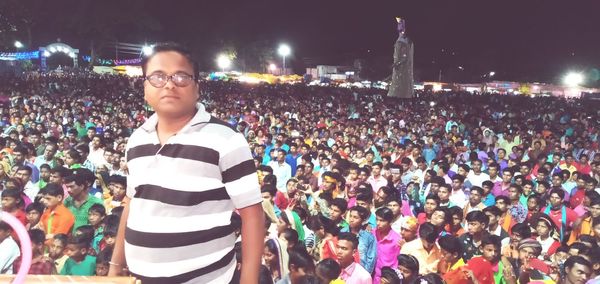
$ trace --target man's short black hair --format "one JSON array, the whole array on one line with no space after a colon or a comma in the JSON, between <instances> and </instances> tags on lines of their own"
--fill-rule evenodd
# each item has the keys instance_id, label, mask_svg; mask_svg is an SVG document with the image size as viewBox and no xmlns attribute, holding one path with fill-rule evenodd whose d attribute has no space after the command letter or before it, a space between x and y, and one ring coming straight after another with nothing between
<instances>
[{"instance_id":1,"label":"man's short black hair","mask_svg":"<svg viewBox=\"0 0 600 284\"><path fill-rule=\"evenodd\" d=\"M146 72L148 63L155 55L161 52L170 52L170 51L178 53L185 57L193 68L193 78L197 79L199 72L199 66L197 62L192 55L188 48L180 44L172 42L165 42L163 43L159 43L153 46L153 50L152 54L143 58L141 62L143 77L147 76Z\"/></svg>"},{"instance_id":2,"label":"man's short black hair","mask_svg":"<svg viewBox=\"0 0 600 284\"><path fill-rule=\"evenodd\" d=\"M430 243L434 243L437 238L439 235L439 233L434 225L428 222L423 224L419 227L419 236L420 238L425 240Z\"/></svg>"},{"instance_id":3,"label":"man's short black hair","mask_svg":"<svg viewBox=\"0 0 600 284\"><path fill-rule=\"evenodd\" d=\"M292 266L294 266L294 269L304 268L308 272L314 271L315 267L314 262L312 258L304 248L299 247L295 247L288 250L289 257L288 266L289 269L292 270Z\"/></svg>"},{"instance_id":4,"label":"man's short black hair","mask_svg":"<svg viewBox=\"0 0 600 284\"><path fill-rule=\"evenodd\" d=\"M357 249L358 247L359 240L358 239L354 234L347 232L343 232L339 234L338 233L337 239L338 237L338 241L341 240L345 240L353 243L352 244L353 249Z\"/></svg>"},{"instance_id":5,"label":"man's short black hair","mask_svg":"<svg viewBox=\"0 0 600 284\"><path fill-rule=\"evenodd\" d=\"M51 183L46 185L43 190L44 195L48 195L50 196L57 197L59 196L64 197L64 191L61 185L53 184Z\"/></svg>"},{"instance_id":6,"label":"man's short black hair","mask_svg":"<svg viewBox=\"0 0 600 284\"><path fill-rule=\"evenodd\" d=\"M472 211L467 214L466 217L467 222L478 222L486 226L489 224L489 219L487 215L481 211Z\"/></svg>"},{"instance_id":7,"label":"man's short black hair","mask_svg":"<svg viewBox=\"0 0 600 284\"><path fill-rule=\"evenodd\" d=\"M459 257L463 255L463 246L461 242L458 238L451 235L447 235L443 236L438 239L438 243L440 247L441 248L450 253L458 255Z\"/></svg>"}]
</instances>

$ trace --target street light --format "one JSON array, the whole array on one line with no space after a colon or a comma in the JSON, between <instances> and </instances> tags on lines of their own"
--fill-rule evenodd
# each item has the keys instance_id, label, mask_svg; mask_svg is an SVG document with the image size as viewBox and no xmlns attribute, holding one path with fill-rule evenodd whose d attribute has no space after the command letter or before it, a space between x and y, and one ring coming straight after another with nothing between
<instances>
[{"instance_id":1,"label":"street light","mask_svg":"<svg viewBox=\"0 0 600 284\"><path fill-rule=\"evenodd\" d=\"M151 46L146 45L142 47L142 52L144 56L150 56L153 52L153 47Z\"/></svg>"},{"instance_id":2,"label":"street light","mask_svg":"<svg viewBox=\"0 0 600 284\"><path fill-rule=\"evenodd\" d=\"M231 65L231 60L228 55L222 54L217 57L217 64L220 69L222 69L223 72L225 72L225 69L229 68Z\"/></svg>"},{"instance_id":3,"label":"street light","mask_svg":"<svg viewBox=\"0 0 600 284\"><path fill-rule=\"evenodd\" d=\"M276 71L277 67L275 64L270 64L268 68L269 68L270 72L273 73Z\"/></svg>"},{"instance_id":4,"label":"street light","mask_svg":"<svg viewBox=\"0 0 600 284\"><path fill-rule=\"evenodd\" d=\"M566 75L563 80L564 84L571 87L575 87L578 86L583 83L584 79L583 75L579 73L577 73L571 72Z\"/></svg>"},{"instance_id":5,"label":"street light","mask_svg":"<svg viewBox=\"0 0 600 284\"><path fill-rule=\"evenodd\" d=\"M15 41L14 44L14 46L18 49L22 48L24 47L23 43L22 43L19 41Z\"/></svg>"},{"instance_id":6,"label":"street light","mask_svg":"<svg viewBox=\"0 0 600 284\"><path fill-rule=\"evenodd\" d=\"M281 44L278 49L278 52L281 57L282 55L283 61L283 72L286 72L283 74L287 74L286 69L286 56L288 56L291 52L291 48L286 44Z\"/></svg>"},{"instance_id":7,"label":"street light","mask_svg":"<svg viewBox=\"0 0 600 284\"><path fill-rule=\"evenodd\" d=\"M492 72L489 72L489 77L493 77L496 73L494 71L490 71Z\"/></svg>"}]
</instances>

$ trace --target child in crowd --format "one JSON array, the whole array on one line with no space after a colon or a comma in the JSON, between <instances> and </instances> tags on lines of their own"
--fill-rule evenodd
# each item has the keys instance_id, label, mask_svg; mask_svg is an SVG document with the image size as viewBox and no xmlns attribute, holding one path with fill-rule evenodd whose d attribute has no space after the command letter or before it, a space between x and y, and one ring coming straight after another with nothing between
<instances>
[{"instance_id":1,"label":"child in crowd","mask_svg":"<svg viewBox=\"0 0 600 284\"><path fill-rule=\"evenodd\" d=\"M91 276L95 275L96 271L96 257L88 254L89 245L88 240L76 236L69 238L66 248L65 247L65 252L68 257L60 273L62 275Z\"/></svg>"},{"instance_id":2,"label":"child in crowd","mask_svg":"<svg viewBox=\"0 0 600 284\"><path fill-rule=\"evenodd\" d=\"M98 254L96 260L96 276L107 276L108 274L110 263L112 256L112 249L105 249Z\"/></svg>"},{"instance_id":3,"label":"child in crowd","mask_svg":"<svg viewBox=\"0 0 600 284\"><path fill-rule=\"evenodd\" d=\"M35 202L30 204L26 207L25 213L26 211L26 218L27 220L26 229L29 230L36 227L41 219L41 215L43 214L44 208L42 204L40 203Z\"/></svg>"},{"instance_id":4,"label":"child in crowd","mask_svg":"<svg viewBox=\"0 0 600 284\"><path fill-rule=\"evenodd\" d=\"M38 229L33 229L29 231L29 236L31 241L32 253L32 259L30 268L28 274L37 275L45 275L56 274L56 268L53 259L43 254L45 247L45 234L42 230ZM15 274L19 271L22 261L20 257L15 260L13 268Z\"/></svg>"},{"instance_id":5,"label":"child in crowd","mask_svg":"<svg viewBox=\"0 0 600 284\"><path fill-rule=\"evenodd\" d=\"M43 191L43 197L42 199L46 207L39 224L46 234L46 239L49 240L56 234L70 234L72 228L75 220L74 216L69 209L66 208L63 204L64 191L62 187L55 184L48 184Z\"/></svg>"},{"instance_id":6,"label":"child in crowd","mask_svg":"<svg viewBox=\"0 0 600 284\"><path fill-rule=\"evenodd\" d=\"M68 238L66 234L56 234L51 240L50 244L47 249L48 251L47 256L52 259L55 266L55 270L57 273L61 272L64 265L69 256L64 253L66 247Z\"/></svg>"},{"instance_id":7,"label":"child in crowd","mask_svg":"<svg viewBox=\"0 0 600 284\"><path fill-rule=\"evenodd\" d=\"M88 221L90 225L94 228L94 233L92 242L91 246L98 254L100 251L99 246L100 242L103 238L103 233L104 229L103 222L106 216L106 211L105 207L101 204L93 204L88 211Z\"/></svg>"}]
</instances>

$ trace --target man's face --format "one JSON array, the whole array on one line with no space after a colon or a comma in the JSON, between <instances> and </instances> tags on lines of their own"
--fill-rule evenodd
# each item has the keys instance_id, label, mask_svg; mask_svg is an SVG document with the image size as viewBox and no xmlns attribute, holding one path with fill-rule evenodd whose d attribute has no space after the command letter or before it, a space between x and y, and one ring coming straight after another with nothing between
<instances>
[{"instance_id":1,"label":"man's face","mask_svg":"<svg viewBox=\"0 0 600 284\"><path fill-rule=\"evenodd\" d=\"M14 158L14 163L20 165L24 163L25 159L25 153L15 151L13 152Z\"/></svg>"},{"instance_id":2,"label":"man's face","mask_svg":"<svg viewBox=\"0 0 600 284\"><path fill-rule=\"evenodd\" d=\"M497 224L499 220L498 221L498 216L495 215L490 212L489 212L484 213L488 216L489 220L489 226L495 225Z\"/></svg>"},{"instance_id":3,"label":"man's face","mask_svg":"<svg viewBox=\"0 0 600 284\"><path fill-rule=\"evenodd\" d=\"M359 180L363 181L363 182L367 180L368 178L367 172L363 171L360 171L358 178L359 176Z\"/></svg>"},{"instance_id":4,"label":"man's face","mask_svg":"<svg viewBox=\"0 0 600 284\"><path fill-rule=\"evenodd\" d=\"M484 225L481 223L477 221L469 221L468 224L468 232L473 235L482 232L484 229Z\"/></svg>"},{"instance_id":5,"label":"man's face","mask_svg":"<svg viewBox=\"0 0 600 284\"><path fill-rule=\"evenodd\" d=\"M30 135L29 138L29 142L34 145L36 145L36 146L40 144L40 136L36 135Z\"/></svg>"},{"instance_id":6,"label":"man's face","mask_svg":"<svg viewBox=\"0 0 600 284\"><path fill-rule=\"evenodd\" d=\"M44 159L48 161L52 160L54 157L56 153L56 147L52 145L49 145L45 147L44 154Z\"/></svg>"},{"instance_id":7,"label":"man's face","mask_svg":"<svg viewBox=\"0 0 600 284\"><path fill-rule=\"evenodd\" d=\"M15 173L15 177L19 179L25 184L30 180L31 175L28 171L24 170L19 170Z\"/></svg>"},{"instance_id":8,"label":"man's face","mask_svg":"<svg viewBox=\"0 0 600 284\"><path fill-rule=\"evenodd\" d=\"M475 173L480 173L481 171L482 163L479 161L473 161L472 164L472 168Z\"/></svg>"},{"instance_id":9,"label":"man's face","mask_svg":"<svg viewBox=\"0 0 600 284\"><path fill-rule=\"evenodd\" d=\"M377 165L376 165L372 167L372 174L374 177L378 177L381 173L381 167Z\"/></svg>"},{"instance_id":10,"label":"man's face","mask_svg":"<svg viewBox=\"0 0 600 284\"><path fill-rule=\"evenodd\" d=\"M66 183L65 185L70 196L76 197L80 195L81 194L88 194L85 192L85 185L80 185L73 181L74 182Z\"/></svg>"},{"instance_id":11,"label":"man's face","mask_svg":"<svg viewBox=\"0 0 600 284\"><path fill-rule=\"evenodd\" d=\"M520 171L521 175L526 176L528 175L530 170L528 166L524 165L520 167Z\"/></svg>"},{"instance_id":12,"label":"man's face","mask_svg":"<svg viewBox=\"0 0 600 284\"><path fill-rule=\"evenodd\" d=\"M510 188L509 186L508 192L509 198L514 201L514 200L518 200L520 197L520 193L517 189L517 188L511 186Z\"/></svg>"},{"instance_id":13,"label":"man's face","mask_svg":"<svg viewBox=\"0 0 600 284\"><path fill-rule=\"evenodd\" d=\"M359 206L360 206L369 210L370 210L370 204L368 202L361 200L357 200L356 205Z\"/></svg>"},{"instance_id":14,"label":"man's face","mask_svg":"<svg viewBox=\"0 0 600 284\"><path fill-rule=\"evenodd\" d=\"M342 217L342 211L336 206L335 205L331 205L330 208L330 216L331 220L332 220L336 222L340 221Z\"/></svg>"},{"instance_id":15,"label":"man's face","mask_svg":"<svg viewBox=\"0 0 600 284\"><path fill-rule=\"evenodd\" d=\"M488 173L491 178L493 178L497 176L498 172L498 168L495 166L491 167L488 168Z\"/></svg>"},{"instance_id":16,"label":"man's face","mask_svg":"<svg viewBox=\"0 0 600 284\"><path fill-rule=\"evenodd\" d=\"M194 82L184 87L178 87L170 80L161 88L154 87L146 79L144 82L144 98L153 109L160 115L179 117L183 115L190 115L194 112L197 100L199 99L199 88L198 83ZM184 56L179 53L171 51L157 53L147 62L146 75L161 74L165 74L169 76L177 74L185 74L191 76L195 76L193 66Z\"/></svg>"},{"instance_id":17,"label":"man's face","mask_svg":"<svg viewBox=\"0 0 600 284\"><path fill-rule=\"evenodd\" d=\"M434 226L438 227L443 225L444 223L445 225L445 213L442 211L434 211L431 218L431 222Z\"/></svg>"},{"instance_id":18,"label":"man's face","mask_svg":"<svg viewBox=\"0 0 600 284\"><path fill-rule=\"evenodd\" d=\"M382 218L378 216L376 216L376 225L378 230L384 230L384 231L390 228L390 222L385 220Z\"/></svg>"},{"instance_id":19,"label":"man's face","mask_svg":"<svg viewBox=\"0 0 600 284\"><path fill-rule=\"evenodd\" d=\"M362 225L362 221L363 221L360 217L357 211L350 211L348 222L350 227L353 228L358 228Z\"/></svg>"},{"instance_id":20,"label":"man's face","mask_svg":"<svg viewBox=\"0 0 600 284\"><path fill-rule=\"evenodd\" d=\"M460 180L456 179L455 179L453 180L452 181L452 186L453 190L459 190L463 188L463 184Z\"/></svg>"},{"instance_id":21,"label":"man's face","mask_svg":"<svg viewBox=\"0 0 600 284\"><path fill-rule=\"evenodd\" d=\"M62 196L52 196L47 194L42 197L42 201L47 208L54 208L59 204L61 204L63 199Z\"/></svg>"},{"instance_id":22,"label":"man's face","mask_svg":"<svg viewBox=\"0 0 600 284\"><path fill-rule=\"evenodd\" d=\"M438 197L443 201L449 200L450 193L447 187L443 186L445 187L440 187L438 191Z\"/></svg>"},{"instance_id":23,"label":"man's face","mask_svg":"<svg viewBox=\"0 0 600 284\"><path fill-rule=\"evenodd\" d=\"M425 213L430 214L432 214L435 209L436 207L437 209L437 204L435 200L431 199L427 199L425 204L424 209Z\"/></svg>"},{"instance_id":24,"label":"man's face","mask_svg":"<svg viewBox=\"0 0 600 284\"><path fill-rule=\"evenodd\" d=\"M277 157L277 161L280 162L285 162L285 156L284 152L278 152Z\"/></svg>"},{"instance_id":25,"label":"man's face","mask_svg":"<svg viewBox=\"0 0 600 284\"><path fill-rule=\"evenodd\" d=\"M561 206L562 204L562 199L558 194L554 193L553 192L550 196L550 203L552 207L557 208Z\"/></svg>"},{"instance_id":26,"label":"man's face","mask_svg":"<svg viewBox=\"0 0 600 284\"><path fill-rule=\"evenodd\" d=\"M572 268L565 268L566 275L566 279L565 283L573 283L584 284L590 276L591 275L591 271L589 267L578 263L575 263Z\"/></svg>"},{"instance_id":27,"label":"man's face","mask_svg":"<svg viewBox=\"0 0 600 284\"><path fill-rule=\"evenodd\" d=\"M401 213L401 205L396 201L389 201L386 205L386 207L393 211L394 216L399 216Z\"/></svg>"},{"instance_id":28,"label":"man's face","mask_svg":"<svg viewBox=\"0 0 600 284\"><path fill-rule=\"evenodd\" d=\"M354 255L355 250L354 250L352 242L345 240L339 240L337 243L336 252L336 256L338 261L342 267L346 267L352 263L354 259L353 255Z\"/></svg>"},{"instance_id":29,"label":"man's face","mask_svg":"<svg viewBox=\"0 0 600 284\"><path fill-rule=\"evenodd\" d=\"M472 205L476 205L480 203L482 199L482 195L477 191L471 191L470 195L469 200Z\"/></svg>"},{"instance_id":30,"label":"man's face","mask_svg":"<svg viewBox=\"0 0 600 284\"><path fill-rule=\"evenodd\" d=\"M502 176L503 183L507 183L506 184L511 182L512 178L512 174L508 171L503 171Z\"/></svg>"},{"instance_id":31,"label":"man's face","mask_svg":"<svg viewBox=\"0 0 600 284\"><path fill-rule=\"evenodd\" d=\"M54 184L58 184L62 185L63 180L60 174L55 172L50 174L49 182Z\"/></svg>"}]
</instances>

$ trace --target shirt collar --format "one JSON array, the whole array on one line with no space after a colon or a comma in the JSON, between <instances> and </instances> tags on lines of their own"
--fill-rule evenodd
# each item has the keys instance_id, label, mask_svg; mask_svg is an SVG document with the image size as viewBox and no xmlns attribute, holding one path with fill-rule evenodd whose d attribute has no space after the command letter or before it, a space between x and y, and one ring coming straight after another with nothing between
<instances>
[{"instance_id":1,"label":"shirt collar","mask_svg":"<svg viewBox=\"0 0 600 284\"><path fill-rule=\"evenodd\" d=\"M205 107L202 103L198 102L196 105L196 113L192 119L182 128L181 133L185 130L190 127L200 123L205 123L209 121L212 116L206 111ZM158 117L156 113L155 113L140 127L147 132L151 133L156 131L156 127L158 122Z\"/></svg>"}]
</instances>

